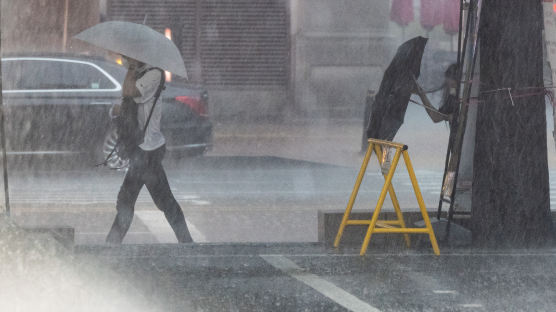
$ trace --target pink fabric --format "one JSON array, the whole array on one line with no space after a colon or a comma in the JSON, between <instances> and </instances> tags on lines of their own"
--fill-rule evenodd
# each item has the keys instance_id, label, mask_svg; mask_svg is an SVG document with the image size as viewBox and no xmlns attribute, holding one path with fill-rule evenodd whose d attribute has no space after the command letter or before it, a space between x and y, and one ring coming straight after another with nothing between
<instances>
[{"instance_id":1,"label":"pink fabric","mask_svg":"<svg viewBox=\"0 0 556 312\"><path fill-rule=\"evenodd\" d=\"M421 0L420 19L421 24L427 31L431 31L435 26L442 24L443 20L443 10L444 0Z\"/></svg>"},{"instance_id":2,"label":"pink fabric","mask_svg":"<svg viewBox=\"0 0 556 312\"><path fill-rule=\"evenodd\" d=\"M390 16L391 20L397 23L402 26L406 26L414 20L413 4L413 0L393 0L392 3L391 12Z\"/></svg>"},{"instance_id":3,"label":"pink fabric","mask_svg":"<svg viewBox=\"0 0 556 312\"><path fill-rule=\"evenodd\" d=\"M443 25L445 31L450 34L456 34L459 30L459 24L460 4L460 0L444 0Z\"/></svg>"}]
</instances>

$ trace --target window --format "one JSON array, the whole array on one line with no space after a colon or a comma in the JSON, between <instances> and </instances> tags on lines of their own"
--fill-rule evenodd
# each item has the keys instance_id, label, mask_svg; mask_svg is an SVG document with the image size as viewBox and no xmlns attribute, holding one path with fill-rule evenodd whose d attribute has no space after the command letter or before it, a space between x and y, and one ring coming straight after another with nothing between
<instances>
[{"instance_id":1,"label":"window","mask_svg":"<svg viewBox=\"0 0 556 312\"><path fill-rule=\"evenodd\" d=\"M201 82L208 85L281 86L288 86L290 57L288 0L141 0L114 0L108 2L108 20L118 20L142 23L147 15L146 24L162 33L167 28L172 29L173 40L181 51L186 67L192 69L191 74L195 73L196 67L200 65Z\"/></svg>"},{"instance_id":2,"label":"window","mask_svg":"<svg viewBox=\"0 0 556 312\"><path fill-rule=\"evenodd\" d=\"M72 89L112 89L116 87L107 77L96 68L87 64L68 62L62 62L62 74L63 72L62 82L63 88Z\"/></svg>"},{"instance_id":3,"label":"window","mask_svg":"<svg viewBox=\"0 0 556 312\"><path fill-rule=\"evenodd\" d=\"M60 89L62 80L62 71L59 62L24 60L22 61L16 61L15 64L14 73L17 78L15 81L15 89L18 90L58 89Z\"/></svg>"},{"instance_id":4,"label":"window","mask_svg":"<svg viewBox=\"0 0 556 312\"><path fill-rule=\"evenodd\" d=\"M51 60L11 60L9 61L4 61L3 65L6 71L4 75L5 79L4 89L9 90L45 90L68 89L112 89L116 87L112 81L96 68L90 65L81 63Z\"/></svg>"}]
</instances>

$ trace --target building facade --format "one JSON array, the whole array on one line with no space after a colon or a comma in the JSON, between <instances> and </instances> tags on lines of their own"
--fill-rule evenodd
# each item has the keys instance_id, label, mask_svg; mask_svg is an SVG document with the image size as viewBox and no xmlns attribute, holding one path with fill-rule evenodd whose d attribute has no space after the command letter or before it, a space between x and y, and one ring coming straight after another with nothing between
<instances>
[{"instance_id":1,"label":"building facade","mask_svg":"<svg viewBox=\"0 0 556 312\"><path fill-rule=\"evenodd\" d=\"M71 36L99 22L99 0L80 1L60 0L5 0L1 2L2 53L7 54L15 53L58 52L85 51L90 48L76 40L72 40Z\"/></svg>"},{"instance_id":2,"label":"building facade","mask_svg":"<svg viewBox=\"0 0 556 312\"><path fill-rule=\"evenodd\" d=\"M389 32L389 1L377 0L93 0L81 1L59 0L2 0L2 40L4 53L54 51L99 54L104 52L71 39L73 35L101 21L122 20L145 24L163 33L168 32L182 53L192 83L202 84L209 90L212 116L218 119L277 119L297 117L350 117L360 115L367 89L378 87L384 67L388 63L395 43Z\"/></svg>"}]
</instances>

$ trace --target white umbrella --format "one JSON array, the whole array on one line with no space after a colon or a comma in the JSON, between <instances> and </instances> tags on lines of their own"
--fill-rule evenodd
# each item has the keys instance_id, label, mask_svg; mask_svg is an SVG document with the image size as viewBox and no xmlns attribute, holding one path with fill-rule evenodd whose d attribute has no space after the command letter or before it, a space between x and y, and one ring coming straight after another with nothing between
<instances>
[{"instance_id":1,"label":"white umbrella","mask_svg":"<svg viewBox=\"0 0 556 312\"><path fill-rule=\"evenodd\" d=\"M162 34L145 25L128 22L115 21L101 23L91 27L73 37L102 48L124 55L155 67L160 68L180 76L187 78L187 74L182 56L174 43Z\"/></svg>"}]
</instances>

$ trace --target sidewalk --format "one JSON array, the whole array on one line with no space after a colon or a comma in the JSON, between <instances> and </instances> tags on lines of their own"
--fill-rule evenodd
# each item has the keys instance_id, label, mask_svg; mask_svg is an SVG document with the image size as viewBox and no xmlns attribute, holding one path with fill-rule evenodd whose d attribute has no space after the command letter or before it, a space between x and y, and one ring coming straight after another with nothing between
<instances>
[{"instance_id":1,"label":"sidewalk","mask_svg":"<svg viewBox=\"0 0 556 312\"><path fill-rule=\"evenodd\" d=\"M364 156L361 152L362 120L354 119L324 119L316 120L307 119L276 123L257 122L247 123L219 123L214 126L214 148L207 155L222 156L236 155L249 156L264 156L268 155L352 167L360 167ZM422 169L443 170L448 135L447 130L439 133L431 139L430 132L438 130L437 124L430 127L415 128L410 125L406 129L402 128L395 141L409 145L409 152L415 169Z\"/></svg>"},{"instance_id":2,"label":"sidewalk","mask_svg":"<svg viewBox=\"0 0 556 312\"><path fill-rule=\"evenodd\" d=\"M214 147L207 155L222 156L240 155L245 156L274 156L360 168L363 156L360 152L363 129L362 119L353 118L351 119L297 119L273 123L265 122L223 122L214 124ZM419 107L409 106L405 121L393 141L409 145L409 152L415 170L428 170L443 171L449 134L449 129L445 123L433 124ZM549 169L556 169L556 149L550 132L547 136L547 146Z\"/></svg>"}]
</instances>

